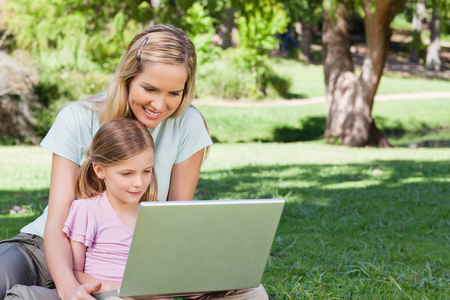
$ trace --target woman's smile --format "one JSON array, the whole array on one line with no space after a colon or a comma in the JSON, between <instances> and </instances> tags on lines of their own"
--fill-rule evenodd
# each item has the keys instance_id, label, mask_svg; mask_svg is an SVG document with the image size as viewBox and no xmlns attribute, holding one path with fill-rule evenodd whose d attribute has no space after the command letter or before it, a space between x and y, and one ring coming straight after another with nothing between
<instances>
[{"instance_id":1,"label":"woman's smile","mask_svg":"<svg viewBox=\"0 0 450 300\"><path fill-rule=\"evenodd\" d=\"M154 119L158 119L160 117L161 113L159 113L152 111L149 109L145 107L143 107L143 108L148 116L150 118Z\"/></svg>"}]
</instances>

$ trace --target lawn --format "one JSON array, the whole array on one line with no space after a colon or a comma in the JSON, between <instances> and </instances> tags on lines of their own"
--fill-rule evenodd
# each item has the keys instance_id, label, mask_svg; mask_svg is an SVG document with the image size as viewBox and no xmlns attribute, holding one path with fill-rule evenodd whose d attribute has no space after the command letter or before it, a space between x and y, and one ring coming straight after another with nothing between
<instances>
[{"instance_id":1,"label":"lawn","mask_svg":"<svg viewBox=\"0 0 450 300\"><path fill-rule=\"evenodd\" d=\"M284 197L287 201L263 281L272 299L447 299L450 289L449 224L450 204L448 200L450 163L450 152L445 149L357 149L319 144L314 142L283 144L218 144L213 146L210 156L204 166L197 194L202 199L276 198Z\"/></svg>"},{"instance_id":2,"label":"lawn","mask_svg":"<svg viewBox=\"0 0 450 300\"><path fill-rule=\"evenodd\" d=\"M262 281L272 299L447 299L450 289L450 259L448 249L450 242L450 204L448 197L450 184L450 152L446 149L409 149L403 148L381 149L369 148L359 149L328 145L317 142L298 142L294 143L259 143L215 144L203 167L195 198L200 199L283 198L287 201ZM0 210L6 211L0 217L0 239L10 237L42 211L48 192L51 153L39 147L0 147ZM13 204L29 209L24 213L11 215L7 213Z\"/></svg>"},{"instance_id":3,"label":"lawn","mask_svg":"<svg viewBox=\"0 0 450 300\"><path fill-rule=\"evenodd\" d=\"M288 142L320 140L325 130L326 120L326 107L324 102L315 104L271 107L222 107L198 105L208 122L211 135L216 142L228 143L261 141L266 142ZM421 142L429 140L450 141L450 99L421 99L419 100L403 100L375 101L373 112L374 119L381 130L387 134L391 143L396 146L406 145L413 142Z\"/></svg>"},{"instance_id":4,"label":"lawn","mask_svg":"<svg viewBox=\"0 0 450 300\"><path fill-rule=\"evenodd\" d=\"M294 59L290 59L274 57L270 59L270 63L277 73L291 79L292 85L289 91L290 98L300 98L321 97L325 96L325 87L323 66L315 64L307 63ZM408 92L431 91L450 91L450 81L442 79L431 79L414 76L403 76L390 74L382 75L377 94L403 93ZM359 74L360 70L356 68L356 73Z\"/></svg>"}]
</instances>

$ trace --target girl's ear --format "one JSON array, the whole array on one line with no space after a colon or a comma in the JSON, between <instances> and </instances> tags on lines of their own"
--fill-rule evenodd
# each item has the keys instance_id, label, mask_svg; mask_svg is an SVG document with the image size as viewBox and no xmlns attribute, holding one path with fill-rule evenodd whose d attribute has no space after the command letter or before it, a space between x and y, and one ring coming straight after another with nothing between
<instances>
[{"instance_id":1,"label":"girl's ear","mask_svg":"<svg viewBox=\"0 0 450 300\"><path fill-rule=\"evenodd\" d=\"M98 164L94 162L92 162L92 164L94 171L98 178L102 180L105 179L105 175L104 168Z\"/></svg>"}]
</instances>

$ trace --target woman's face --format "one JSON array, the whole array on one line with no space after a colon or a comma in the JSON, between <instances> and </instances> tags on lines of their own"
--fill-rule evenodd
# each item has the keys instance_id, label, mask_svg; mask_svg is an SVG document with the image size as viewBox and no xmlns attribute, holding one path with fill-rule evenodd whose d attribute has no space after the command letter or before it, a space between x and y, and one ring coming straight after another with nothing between
<instances>
[{"instance_id":1,"label":"woman's face","mask_svg":"<svg viewBox=\"0 0 450 300\"><path fill-rule=\"evenodd\" d=\"M175 65L160 63L146 63L143 72L138 75L131 81L129 89L129 105L136 118L148 128L155 128L159 123L172 115L179 106L181 102L187 78L187 71L183 65Z\"/></svg>"}]
</instances>

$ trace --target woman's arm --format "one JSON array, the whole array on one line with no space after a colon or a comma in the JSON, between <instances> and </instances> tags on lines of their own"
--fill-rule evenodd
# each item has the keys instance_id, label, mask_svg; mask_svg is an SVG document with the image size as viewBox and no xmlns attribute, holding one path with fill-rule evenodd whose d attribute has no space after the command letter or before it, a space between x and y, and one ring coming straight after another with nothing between
<instances>
[{"instance_id":1,"label":"woman's arm","mask_svg":"<svg viewBox=\"0 0 450 300\"><path fill-rule=\"evenodd\" d=\"M73 264L72 251L68 239L62 230L70 209L72 202L75 198L74 188L79 167L76 163L55 154L53 154L52 163L49 200L49 207L44 236L44 248L48 267L57 288L59 296L63 299L94 299L89 293L96 292L100 288L99 284L95 285L90 284L81 287L73 272Z\"/></svg>"},{"instance_id":2,"label":"woman's arm","mask_svg":"<svg viewBox=\"0 0 450 300\"><path fill-rule=\"evenodd\" d=\"M183 162L174 165L172 169L171 179L168 198L169 201L186 200L192 200L194 195L195 190L197 185L204 153L205 149L201 149L201 150L195 153Z\"/></svg>"}]
</instances>

